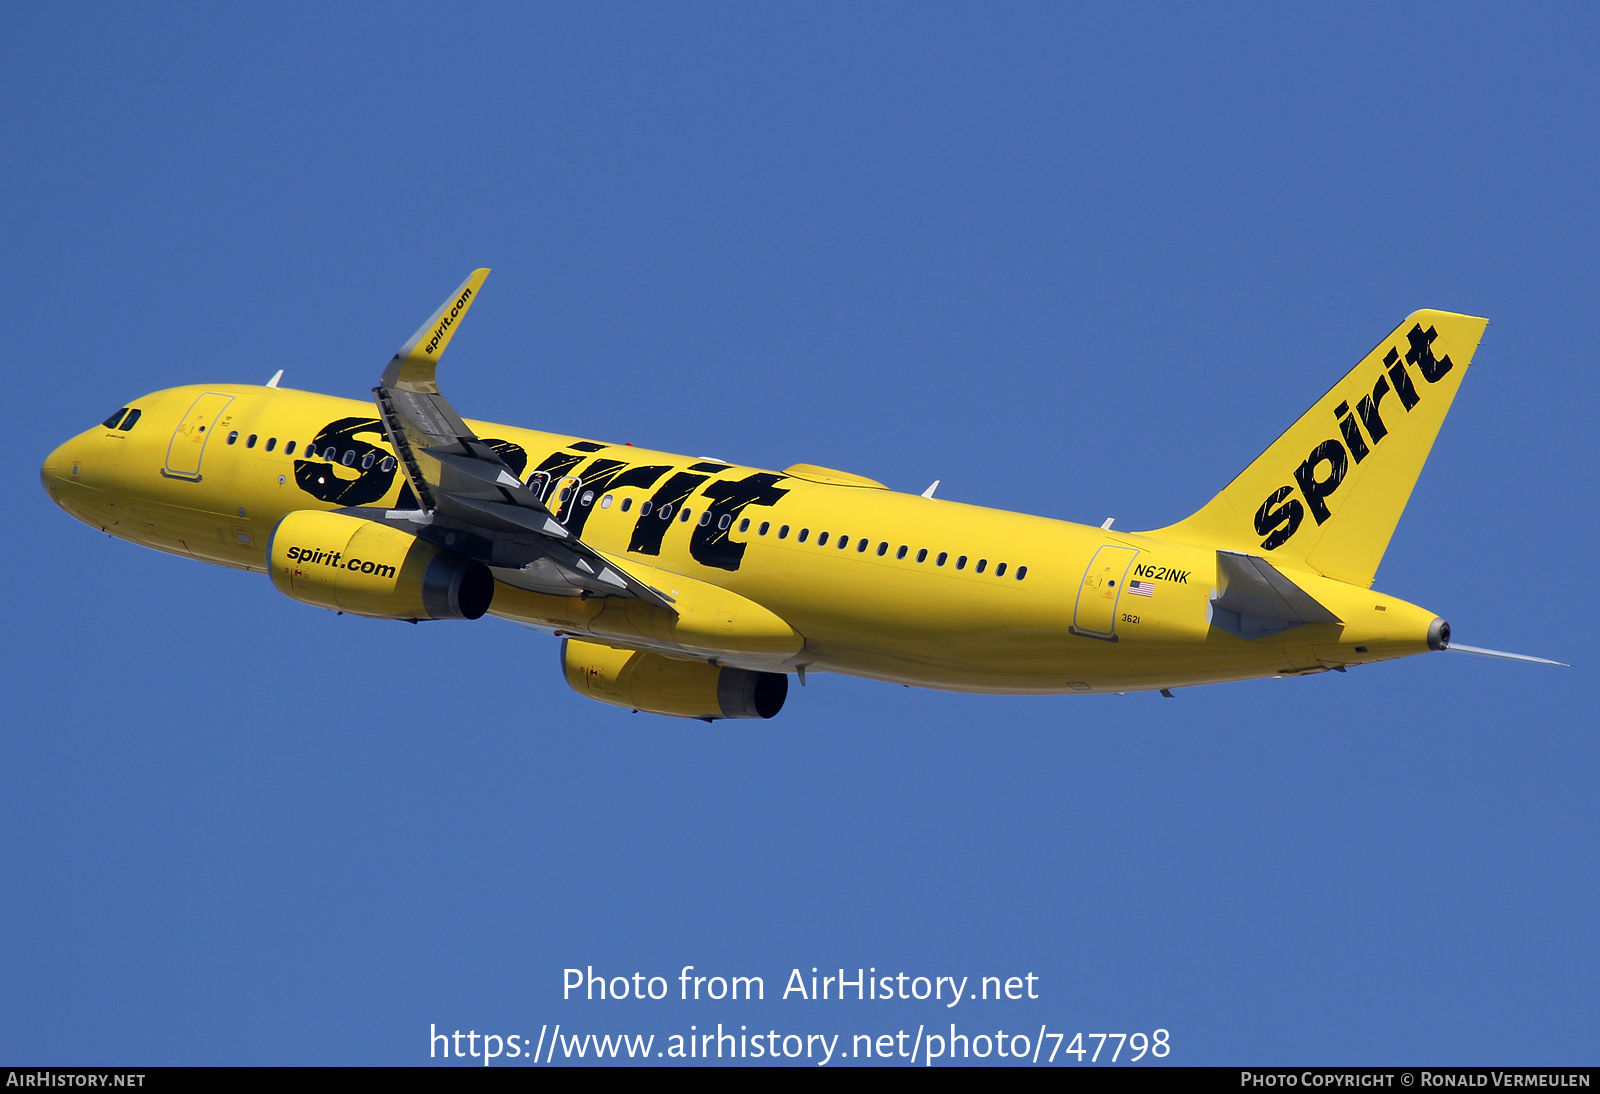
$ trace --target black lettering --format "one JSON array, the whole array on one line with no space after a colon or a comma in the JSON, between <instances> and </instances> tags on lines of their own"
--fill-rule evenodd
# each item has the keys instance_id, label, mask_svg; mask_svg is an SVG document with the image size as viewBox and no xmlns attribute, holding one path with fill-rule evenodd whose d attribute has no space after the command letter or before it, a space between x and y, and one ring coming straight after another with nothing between
<instances>
[{"instance_id":1,"label":"black lettering","mask_svg":"<svg viewBox=\"0 0 1600 1094\"><path fill-rule=\"evenodd\" d=\"M308 459L294 461L294 477L299 489L322 501L341 506L359 506L371 504L385 496L393 484L397 466L391 462L385 472L383 458L392 455L387 447L378 447L377 441L386 442L386 435L380 421L375 418L350 417L337 420L324 427L308 447L306 452L325 451L330 446L353 452L352 464L369 453L376 454L372 466L363 470L340 464L315 463ZM340 478L335 471L351 471L357 473L354 479ZM374 438L370 440L357 439L363 435Z\"/></svg>"},{"instance_id":2,"label":"black lettering","mask_svg":"<svg viewBox=\"0 0 1600 1094\"><path fill-rule=\"evenodd\" d=\"M1190 573L1189 571L1181 571L1176 579L1178 583L1187 583L1187 580Z\"/></svg>"},{"instance_id":3,"label":"black lettering","mask_svg":"<svg viewBox=\"0 0 1600 1094\"><path fill-rule=\"evenodd\" d=\"M538 495L541 502L545 501L545 496L551 483L568 474L584 458L567 452L556 451L545 458L529 477L528 484ZM543 478L536 478L542 474Z\"/></svg>"},{"instance_id":4,"label":"black lettering","mask_svg":"<svg viewBox=\"0 0 1600 1094\"><path fill-rule=\"evenodd\" d=\"M598 508L597 504L581 505L581 491L592 490L597 497L607 491L628 487L650 487L672 468L667 465L649 465L630 468L621 460L597 459L580 473L579 500L568 506L565 523L574 535L581 535L589 516Z\"/></svg>"},{"instance_id":5,"label":"black lettering","mask_svg":"<svg viewBox=\"0 0 1600 1094\"><path fill-rule=\"evenodd\" d=\"M1418 403L1419 397L1409 376L1401 363L1398 351L1392 348L1383 360L1393 383L1395 392L1400 398L1403 408L1408 412Z\"/></svg>"},{"instance_id":6,"label":"black lettering","mask_svg":"<svg viewBox=\"0 0 1600 1094\"><path fill-rule=\"evenodd\" d=\"M481 442L491 448L511 470L514 475L520 477L528 462L528 457L526 451L522 446L510 441L492 438L482 438Z\"/></svg>"},{"instance_id":7,"label":"black lettering","mask_svg":"<svg viewBox=\"0 0 1600 1094\"><path fill-rule=\"evenodd\" d=\"M1255 517L1255 526L1257 533L1266 537L1261 545L1264 550L1271 550L1280 546L1296 533L1303 520L1304 510L1299 501L1290 497L1294 488L1286 486L1278 489L1263 502Z\"/></svg>"},{"instance_id":8,"label":"black lettering","mask_svg":"<svg viewBox=\"0 0 1600 1094\"><path fill-rule=\"evenodd\" d=\"M1369 449L1354 418L1348 414L1339 420L1339 426L1349 452L1358 465L1369 453ZM1349 404L1340 404L1346 408Z\"/></svg>"},{"instance_id":9,"label":"black lettering","mask_svg":"<svg viewBox=\"0 0 1600 1094\"><path fill-rule=\"evenodd\" d=\"M1381 441L1388 431L1379 413L1379 405L1383 396L1389 393L1390 388L1387 380L1381 374L1374 385L1372 397L1362 397L1357 406L1357 412L1374 445Z\"/></svg>"},{"instance_id":10,"label":"black lettering","mask_svg":"<svg viewBox=\"0 0 1600 1094\"><path fill-rule=\"evenodd\" d=\"M641 514L634 528L628 551L659 556L663 538L670 522L648 518L653 515L658 515L664 506L676 507L682 504L699 485L707 480L708 476L679 472L670 477L652 496L649 506L641 507Z\"/></svg>"},{"instance_id":11,"label":"black lettering","mask_svg":"<svg viewBox=\"0 0 1600 1094\"><path fill-rule=\"evenodd\" d=\"M1406 355L1407 362L1418 367L1424 378L1429 384L1436 383L1452 370L1453 363L1448 355L1440 359L1435 359L1431 345L1437 336L1436 327L1430 327L1425 333L1417 323L1407 335L1411 347Z\"/></svg>"},{"instance_id":12,"label":"black lettering","mask_svg":"<svg viewBox=\"0 0 1600 1094\"><path fill-rule=\"evenodd\" d=\"M729 540L728 532L748 505L772 506L790 492L775 486L784 476L770 473L757 473L738 481L718 480L706 487L702 495L710 503L709 520L697 526L690 538L690 555L703 565L737 571L748 544ZM728 518L728 528L722 527L724 517Z\"/></svg>"},{"instance_id":13,"label":"black lettering","mask_svg":"<svg viewBox=\"0 0 1600 1094\"><path fill-rule=\"evenodd\" d=\"M1295 471L1295 478L1319 526L1332 516L1323 498L1335 491L1345 476L1348 465L1347 454L1339 441L1331 439L1320 443ZM1316 470L1322 463L1328 463L1330 470L1327 477L1321 480L1316 479Z\"/></svg>"}]
</instances>

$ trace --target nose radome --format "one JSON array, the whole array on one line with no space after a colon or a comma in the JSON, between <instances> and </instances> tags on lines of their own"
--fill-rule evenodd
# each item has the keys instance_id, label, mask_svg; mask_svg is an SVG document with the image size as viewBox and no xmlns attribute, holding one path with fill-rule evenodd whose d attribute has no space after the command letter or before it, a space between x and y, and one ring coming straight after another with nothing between
<instances>
[{"instance_id":1,"label":"nose radome","mask_svg":"<svg viewBox=\"0 0 1600 1094\"><path fill-rule=\"evenodd\" d=\"M80 447L76 438L57 447L46 459L40 468L41 482L46 491L57 504L61 504L59 490L75 482L81 471Z\"/></svg>"}]
</instances>

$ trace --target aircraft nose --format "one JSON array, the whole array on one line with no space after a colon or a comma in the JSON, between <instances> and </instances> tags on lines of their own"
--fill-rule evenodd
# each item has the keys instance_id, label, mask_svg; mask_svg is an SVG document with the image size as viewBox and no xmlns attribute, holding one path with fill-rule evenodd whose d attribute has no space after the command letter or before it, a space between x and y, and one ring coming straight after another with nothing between
<instances>
[{"instance_id":1,"label":"aircraft nose","mask_svg":"<svg viewBox=\"0 0 1600 1094\"><path fill-rule=\"evenodd\" d=\"M60 490L78 481L82 466L79 439L75 438L56 448L46 459L40 469L41 481L46 491L57 504L61 503Z\"/></svg>"}]
</instances>

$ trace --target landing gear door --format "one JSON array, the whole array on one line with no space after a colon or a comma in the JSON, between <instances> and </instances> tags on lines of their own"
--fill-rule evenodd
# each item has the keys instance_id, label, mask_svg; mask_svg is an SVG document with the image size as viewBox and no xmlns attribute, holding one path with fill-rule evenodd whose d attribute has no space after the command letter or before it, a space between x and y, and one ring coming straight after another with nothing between
<instances>
[{"instance_id":1,"label":"landing gear door","mask_svg":"<svg viewBox=\"0 0 1600 1094\"><path fill-rule=\"evenodd\" d=\"M1114 545L1104 545L1098 549L1087 568L1078 591L1071 630L1074 634L1115 642L1116 609L1125 586L1126 574L1138 552L1136 548Z\"/></svg>"},{"instance_id":2,"label":"landing gear door","mask_svg":"<svg viewBox=\"0 0 1600 1094\"><path fill-rule=\"evenodd\" d=\"M175 430L170 442L165 465L162 471L163 476L198 482L201 478L201 460L207 442L215 430L215 424L224 409L233 400L233 396L209 392L200 395L191 406Z\"/></svg>"}]
</instances>

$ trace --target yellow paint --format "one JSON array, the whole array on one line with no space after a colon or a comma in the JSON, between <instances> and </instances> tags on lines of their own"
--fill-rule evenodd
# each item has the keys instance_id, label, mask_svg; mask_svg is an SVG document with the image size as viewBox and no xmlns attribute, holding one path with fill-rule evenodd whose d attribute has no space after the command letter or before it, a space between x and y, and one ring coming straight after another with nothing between
<instances>
[{"instance_id":1,"label":"yellow paint","mask_svg":"<svg viewBox=\"0 0 1600 1094\"><path fill-rule=\"evenodd\" d=\"M1405 323L1205 507L1184 521L1153 532L1127 533L888 490L871 479L812 465L795 465L777 479L785 495L772 506L749 505L724 534L746 550L736 571L702 564L688 550L710 487L759 472L744 465L710 473L667 524L658 556L629 551L633 530L654 488L605 489L591 497L582 540L630 574L674 598L676 615L634 599L557 597L499 585L490 613L631 654L774 671L830 671L931 688L989 693L1061 693L1157 689L1342 667L1424 652L1434 614L1367 587L1471 357L1485 321L1441 312L1419 312ZM135 543L212 563L266 573L270 535L292 513L291 530L338 506L303 491L296 474L322 480L317 489L358 480L363 468L306 456L306 444L339 418L375 419L372 404L282 388L212 384L169 389L129 402L143 413L132 431L94 427L60 447L42 467L43 484L61 507L84 522ZM1436 329L1433 350L1452 367L1431 383L1401 360L1419 399L1403 411L1393 379L1377 407L1387 434L1347 467L1340 487L1321 499L1329 515L1319 524L1295 472L1324 441L1346 443L1336 405L1356 405L1389 375L1382 358L1416 327ZM1263 556L1344 623L1300 625L1268 638L1241 639L1209 622L1219 547ZM594 452L571 450L574 436L468 420L479 436L512 442L527 451L526 476L554 452L582 456L569 473L566 510L583 505L581 477L597 457L670 467L657 484L701 459L611 444ZM437 391L434 366L488 271L477 271L390 364L400 383ZM273 572L273 581L309 590L305 598L338 610L385 615L383 578L345 573L333 581ZM349 548L403 574L427 560L402 533L369 522ZM1283 489L1303 511L1295 536L1266 548L1257 521ZM384 495L363 504L395 508L405 478L397 471ZM1333 464L1325 460L1305 473L1312 489L1327 481ZM377 426L357 438L391 455ZM1134 579L1150 582L1150 597L1128 592Z\"/></svg>"},{"instance_id":2,"label":"yellow paint","mask_svg":"<svg viewBox=\"0 0 1600 1094\"><path fill-rule=\"evenodd\" d=\"M709 719L723 716L718 700L719 669L707 663L675 660L653 653L568 638L562 651L563 669L571 687L590 698L613 705L682 717Z\"/></svg>"}]
</instances>

